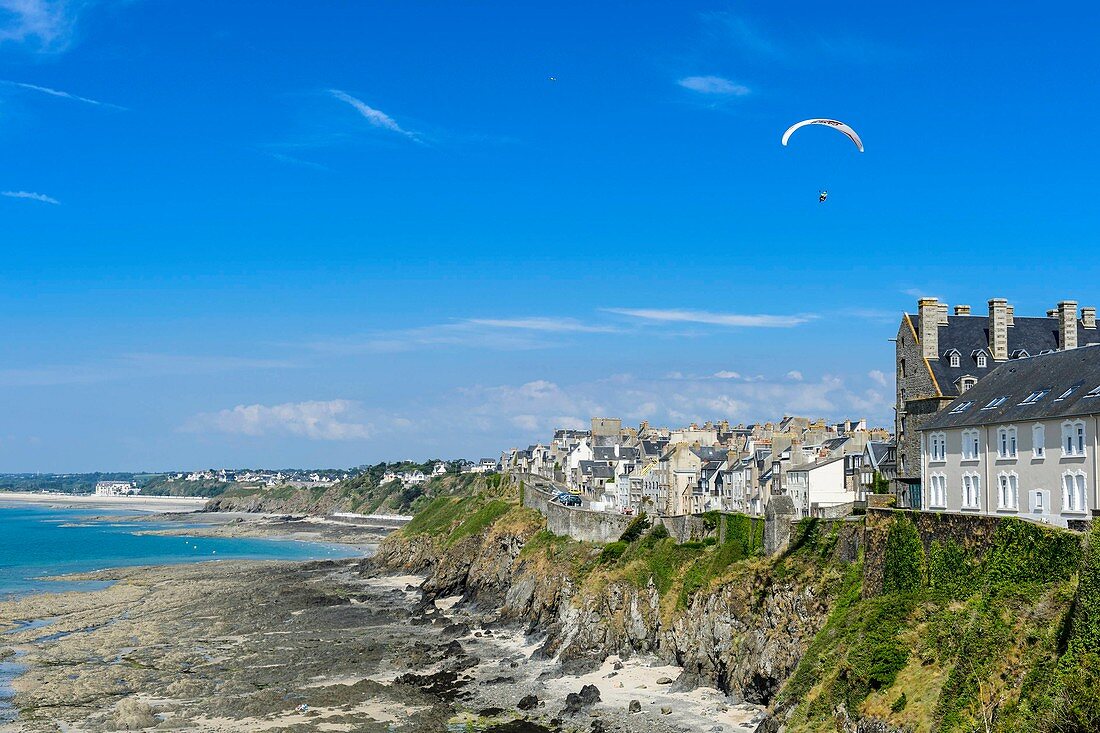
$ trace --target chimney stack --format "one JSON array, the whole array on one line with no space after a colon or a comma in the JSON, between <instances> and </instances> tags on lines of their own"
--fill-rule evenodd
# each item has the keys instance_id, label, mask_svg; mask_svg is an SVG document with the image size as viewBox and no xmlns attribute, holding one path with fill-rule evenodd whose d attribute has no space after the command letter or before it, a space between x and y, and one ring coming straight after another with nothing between
<instances>
[{"instance_id":1,"label":"chimney stack","mask_svg":"<svg viewBox=\"0 0 1100 733\"><path fill-rule=\"evenodd\" d=\"M939 312L938 324L944 326L948 325L948 319L949 307L947 303L940 302L938 306Z\"/></svg>"},{"instance_id":2,"label":"chimney stack","mask_svg":"<svg viewBox=\"0 0 1100 733\"><path fill-rule=\"evenodd\" d=\"M791 439L790 448L790 454L791 452L790 462L792 466L798 466L803 464L804 460L804 455L802 449L802 442L800 438L795 437Z\"/></svg>"},{"instance_id":3,"label":"chimney stack","mask_svg":"<svg viewBox=\"0 0 1100 733\"><path fill-rule=\"evenodd\" d=\"M1057 312L1059 327L1059 348L1065 350L1077 348L1077 301L1062 301L1058 303Z\"/></svg>"},{"instance_id":4,"label":"chimney stack","mask_svg":"<svg viewBox=\"0 0 1100 733\"><path fill-rule=\"evenodd\" d=\"M959 316L971 316L971 309L969 305L956 305L954 308L954 315Z\"/></svg>"},{"instance_id":5,"label":"chimney stack","mask_svg":"<svg viewBox=\"0 0 1100 733\"><path fill-rule=\"evenodd\" d=\"M1007 326L1010 327L1014 326L1014 306L1010 304L1006 306Z\"/></svg>"},{"instance_id":6,"label":"chimney stack","mask_svg":"<svg viewBox=\"0 0 1100 733\"><path fill-rule=\"evenodd\" d=\"M918 302L918 311L920 323L920 337L924 359L935 359L939 358L938 349L938 328L940 324L941 313L939 301L935 298L920 298Z\"/></svg>"},{"instance_id":7,"label":"chimney stack","mask_svg":"<svg viewBox=\"0 0 1100 733\"><path fill-rule=\"evenodd\" d=\"M1083 327L1087 329L1096 329L1096 307L1082 307L1081 312L1081 319Z\"/></svg>"},{"instance_id":8,"label":"chimney stack","mask_svg":"<svg viewBox=\"0 0 1100 733\"><path fill-rule=\"evenodd\" d=\"M988 301L989 315L989 349L993 359L997 361L1005 361L1008 357L1007 334L1008 321L1007 312L1008 305L1006 299L1000 298L995 298Z\"/></svg>"},{"instance_id":9,"label":"chimney stack","mask_svg":"<svg viewBox=\"0 0 1100 733\"><path fill-rule=\"evenodd\" d=\"M1048 318L1053 318L1057 317L1057 310L1055 309L1049 309L1046 314Z\"/></svg>"}]
</instances>

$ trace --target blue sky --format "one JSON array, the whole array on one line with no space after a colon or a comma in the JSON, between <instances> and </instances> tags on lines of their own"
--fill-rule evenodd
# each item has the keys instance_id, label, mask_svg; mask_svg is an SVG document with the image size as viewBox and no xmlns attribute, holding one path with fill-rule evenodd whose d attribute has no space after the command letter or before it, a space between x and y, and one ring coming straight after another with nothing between
<instances>
[{"instance_id":1,"label":"blue sky","mask_svg":"<svg viewBox=\"0 0 1100 733\"><path fill-rule=\"evenodd\" d=\"M892 421L892 338L899 314L924 293L982 308L990 296L1008 297L1020 314L1039 314L1063 298L1093 298L1098 138L1087 130L1097 110L1096 6L1053 2L1041 13L1004 4L633 3L271 2L259 14L251 4L158 0L0 0L0 336L0 471L162 469L213 465L330 466L408 457L489 455L599 414L670 424L705 418L753 421L790 413ZM832 130L803 129L785 149L778 140L788 124L816 115L845 119L862 133L865 155Z\"/></svg>"}]
</instances>

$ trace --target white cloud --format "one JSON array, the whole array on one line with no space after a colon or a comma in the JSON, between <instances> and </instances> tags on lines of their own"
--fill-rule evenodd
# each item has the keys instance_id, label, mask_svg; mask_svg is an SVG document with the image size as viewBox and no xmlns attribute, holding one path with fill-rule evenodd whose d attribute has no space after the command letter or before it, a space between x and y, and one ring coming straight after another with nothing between
<instances>
[{"instance_id":1,"label":"white cloud","mask_svg":"<svg viewBox=\"0 0 1100 733\"><path fill-rule=\"evenodd\" d=\"M48 95L80 102L92 105L109 107L117 109L125 109L116 105L107 103L84 97L79 96L66 92L46 87L21 82L9 81L4 80L0 83L25 89L39 92Z\"/></svg>"},{"instance_id":2,"label":"white cloud","mask_svg":"<svg viewBox=\"0 0 1100 733\"><path fill-rule=\"evenodd\" d=\"M880 370L872 370L868 373L868 377L873 381L881 386L887 386L887 378L884 372Z\"/></svg>"},{"instance_id":3,"label":"white cloud","mask_svg":"<svg viewBox=\"0 0 1100 733\"><path fill-rule=\"evenodd\" d=\"M311 440L332 441L363 440L370 438L373 433L373 425L353 421L359 406L356 402L338 399L326 401L310 401L269 405L242 405L212 413L203 413L192 418L184 427L187 432L204 433L212 432L255 437L280 436L303 437Z\"/></svg>"},{"instance_id":4,"label":"white cloud","mask_svg":"<svg viewBox=\"0 0 1100 733\"><path fill-rule=\"evenodd\" d=\"M813 320L815 316L806 314L800 315L772 315L719 313L679 309L607 309L607 312L619 314L650 321L665 322L685 322L737 327L760 327L783 328L798 326Z\"/></svg>"},{"instance_id":5,"label":"white cloud","mask_svg":"<svg viewBox=\"0 0 1100 733\"><path fill-rule=\"evenodd\" d=\"M718 372L714 373L713 377L720 379L741 379L741 374L737 372L727 370L723 370Z\"/></svg>"},{"instance_id":6,"label":"white cloud","mask_svg":"<svg viewBox=\"0 0 1100 733\"><path fill-rule=\"evenodd\" d=\"M476 326L484 326L493 328L554 332L609 333L618 330L610 326L588 325L570 318L531 317L527 318L501 319L467 319L464 323Z\"/></svg>"},{"instance_id":7,"label":"white cloud","mask_svg":"<svg viewBox=\"0 0 1100 733\"><path fill-rule=\"evenodd\" d=\"M361 100L340 90L330 88L329 93L337 99L347 103L355 109L373 126L400 134L412 140L419 142L419 138L416 133L403 129L395 120L385 113L370 106Z\"/></svg>"},{"instance_id":8,"label":"white cloud","mask_svg":"<svg viewBox=\"0 0 1100 733\"><path fill-rule=\"evenodd\" d=\"M75 12L82 4L61 0L0 0L0 45L5 42L26 43L41 51L47 52L64 50L70 41L75 20Z\"/></svg>"},{"instance_id":9,"label":"white cloud","mask_svg":"<svg viewBox=\"0 0 1100 733\"><path fill-rule=\"evenodd\" d=\"M682 87L703 94L708 94L732 96L744 96L750 94L750 89L746 86L718 76L709 75L707 76L691 76L680 79L677 83Z\"/></svg>"},{"instance_id":10,"label":"white cloud","mask_svg":"<svg viewBox=\"0 0 1100 733\"><path fill-rule=\"evenodd\" d=\"M803 381L803 376L802 372L795 370L787 372L786 377L789 379L795 381Z\"/></svg>"},{"instance_id":11,"label":"white cloud","mask_svg":"<svg viewBox=\"0 0 1100 733\"><path fill-rule=\"evenodd\" d=\"M11 198L31 200L47 203L54 205L60 205L59 201L51 197L44 194L24 191L2 191L0 195Z\"/></svg>"}]
</instances>

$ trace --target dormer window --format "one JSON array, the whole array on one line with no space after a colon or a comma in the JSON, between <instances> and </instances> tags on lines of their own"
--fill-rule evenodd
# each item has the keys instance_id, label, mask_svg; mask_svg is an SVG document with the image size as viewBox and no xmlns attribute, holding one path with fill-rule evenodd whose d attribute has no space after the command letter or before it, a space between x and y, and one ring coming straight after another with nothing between
<instances>
[{"instance_id":1,"label":"dormer window","mask_svg":"<svg viewBox=\"0 0 1100 733\"><path fill-rule=\"evenodd\" d=\"M948 358L950 367L953 368L957 368L961 366L961 353L955 349L951 349L943 354Z\"/></svg>"},{"instance_id":2,"label":"dormer window","mask_svg":"<svg viewBox=\"0 0 1100 733\"><path fill-rule=\"evenodd\" d=\"M1012 359L1028 358L1031 355L1024 349L1018 349L1013 351L1010 355L1011 360Z\"/></svg>"},{"instance_id":3,"label":"dormer window","mask_svg":"<svg viewBox=\"0 0 1100 733\"><path fill-rule=\"evenodd\" d=\"M976 385L977 381L975 377L965 377L960 380L960 393L965 392L971 388Z\"/></svg>"},{"instance_id":4,"label":"dormer window","mask_svg":"<svg viewBox=\"0 0 1100 733\"><path fill-rule=\"evenodd\" d=\"M978 368L987 368L987 355L983 352L981 352L977 355L976 362Z\"/></svg>"}]
</instances>

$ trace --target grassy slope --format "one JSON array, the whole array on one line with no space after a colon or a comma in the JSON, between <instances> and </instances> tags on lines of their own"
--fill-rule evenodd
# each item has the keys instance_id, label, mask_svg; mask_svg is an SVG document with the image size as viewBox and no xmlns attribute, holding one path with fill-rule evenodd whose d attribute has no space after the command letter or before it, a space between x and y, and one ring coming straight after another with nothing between
<instances>
[{"instance_id":1,"label":"grassy slope","mask_svg":"<svg viewBox=\"0 0 1100 733\"><path fill-rule=\"evenodd\" d=\"M895 519L888 536L884 572L884 592L876 597L862 597L858 575L847 577L840 600L782 693L779 705L792 707L788 731L836 731L839 710L851 717L874 717L898 728L916 731L1077 731L1100 730L1067 723L1066 678L1080 683L1079 664L1066 659L1067 631L1072 617L1081 541L1075 536L1013 519L1002 520L994 549L979 561L949 543L933 545L927 558L911 522L903 515ZM1094 684L1089 695L1094 700L1099 690ZM1078 718L1087 719L1092 713L1078 711Z\"/></svg>"}]
</instances>

